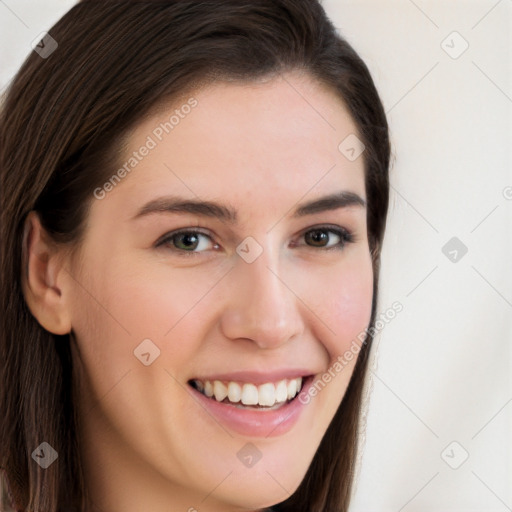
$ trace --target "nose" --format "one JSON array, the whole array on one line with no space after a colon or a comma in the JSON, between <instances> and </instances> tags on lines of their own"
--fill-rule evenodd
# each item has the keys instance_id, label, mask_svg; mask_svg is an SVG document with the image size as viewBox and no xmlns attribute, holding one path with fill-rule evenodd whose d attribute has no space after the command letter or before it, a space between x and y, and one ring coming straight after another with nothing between
<instances>
[{"instance_id":1,"label":"nose","mask_svg":"<svg viewBox=\"0 0 512 512\"><path fill-rule=\"evenodd\" d=\"M293 283L286 283L277 271L276 258L272 258L268 252L264 251L253 263L247 263L241 258L237 258L236 268L231 271L228 285L228 294L221 318L221 330L226 337L233 340L245 339L253 342L261 348L269 349L278 347L304 331L304 325L300 310L300 301L293 293Z\"/></svg>"}]
</instances>

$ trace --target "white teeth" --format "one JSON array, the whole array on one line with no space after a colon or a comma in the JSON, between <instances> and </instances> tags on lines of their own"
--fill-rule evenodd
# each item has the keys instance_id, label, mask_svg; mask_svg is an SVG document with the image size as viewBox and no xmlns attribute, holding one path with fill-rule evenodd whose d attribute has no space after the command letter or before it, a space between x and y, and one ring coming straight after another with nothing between
<instances>
[{"instance_id":1,"label":"white teeth","mask_svg":"<svg viewBox=\"0 0 512 512\"><path fill-rule=\"evenodd\" d=\"M254 405L258 404L258 389L255 385L251 384L244 384L242 390L241 402L245 405Z\"/></svg>"},{"instance_id":2,"label":"white teeth","mask_svg":"<svg viewBox=\"0 0 512 512\"><path fill-rule=\"evenodd\" d=\"M204 391L203 391L206 396L211 398L213 395L213 387L211 382L210 381L206 381L204 384ZM199 382L201 381L196 381L196 383Z\"/></svg>"},{"instance_id":3,"label":"white teeth","mask_svg":"<svg viewBox=\"0 0 512 512\"><path fill-rule=\"evenodd\" d=\"M244 405L257 405L265 407L272 407L276 406L294 398L301 389L302 383L302 377L288 380L284 379L275 383L265 383L258 386L252 383L222 382L218 380L210 381L194 380L196 389L201 392L206 396L214 399L219 402L225 401L226 397L231 403L236 404L240 402Z\"/></svg>"},{"instance_id":4,"label":"white teeth","mask_svg":"<svg viewBox=\"0 0 512 512\"><path fill-rule=\"evenodd\" d=\"M213 392L217 401L222 401L226 398L227 394L227 389L225 385L221 382L216 380L213 384Z\"/></svg>"},{"instance_id":5,"label":"white teeth","mask_svg":"<svg viewBox=\"0 0 512 512\"><path fill-rule=\"evenodd\" d=\"M228 385L228 397L231 402L236 403L240 402L242 395L242 389L240 385L238 383L234 382L230 382Z\"/></svg>"},{"instance_id":6,"label":"white teeth","mask_svg":"<svg viewBox=\"0 0 512 512\"><path fill-rule=\"evenodd\" d=\"M276 401L275 392L275 388L274 384L270 383L265 383L267 384L260 385L258 389L259 398L258 403L263 406L273 406Z\"/></svg>"},{"instance_id":7,"label":"white teeth","mask_svg":"<svg viewBox=\"0 0 512 512\"><path fill-rule=\"evenodd\" d=\"M295 379L291 380L290 380L287 385L287 395L288 399L289 399L296 395L297 391L297 380Z\"/></svg>"},{"instance_id":8,"label":"white teeth","mask_svg":"<svg viewBox=\"0 0 512 512\"><path fill-rule=\"evenodd\" d=\"M287 389L287 385L286 380L281 380L277 385L275 391L275 398L277 402L285 402L288 398Z\"/></svg>"}]
</instances>

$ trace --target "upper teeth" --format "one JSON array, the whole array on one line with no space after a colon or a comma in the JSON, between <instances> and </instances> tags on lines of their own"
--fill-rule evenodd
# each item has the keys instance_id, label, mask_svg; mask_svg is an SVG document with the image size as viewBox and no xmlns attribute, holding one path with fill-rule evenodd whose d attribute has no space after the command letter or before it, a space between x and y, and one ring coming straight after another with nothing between
<instances>
[{"instance_id":1,"label":"upper teeth","mask_svg":"<svg viewBox=\"0 0 512 512\"><path fill-rule=\"evenodd\" d=\"M208 397L214 398L220 402L227 398L231 402L236 403L240 402L245 405L273 406L277 403L285 402L290 399L294 398L301 389L302 383L302 377L292 379L284 379L276 383L267 383L257 386L255 384L247 383L241 384L232 381L225 383L219 380L209 381L193 380L198 390Z\"/></svg>"}]
</instances>

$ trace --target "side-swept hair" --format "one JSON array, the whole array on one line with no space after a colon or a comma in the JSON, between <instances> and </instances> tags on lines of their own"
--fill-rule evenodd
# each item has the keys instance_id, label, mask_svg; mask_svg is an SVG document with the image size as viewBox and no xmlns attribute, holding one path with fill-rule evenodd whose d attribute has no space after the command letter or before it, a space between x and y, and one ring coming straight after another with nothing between
<instances>
[{"instance_id":1,"label":"side-swept hair","mask_svg":"<svg viewBox=\"0 0 512 512\"><path fill-rule=\"evenodd\" d=\"M247 82L299 69L328 87L344 102L358 129L358 137L363 140L368 234L374 274L371 326L375 323L381 247L388 207L390 146L385 112L367 67L348 42L338 34L318 0L160 0L148 1L114 0L105 1L83 0L66 13L49 32L59 47L44 60L35 50L28 57L7 90L0 113L0 466L9 484L9 491L15 510L48 512L85 510L85 491L77 430L76 395L69 335L57 336L43 329L31 314L22 294L23 228L28 212L36 210L45 229L57 243L73 246L80 242L94 190L116 169L116 156L126 133L154 108L202 85L223 79ZM356 457L361 400L372 336L363 343L348 389L297 492L273 509L279 512L342 512L348 509ZM30 458L33 451L44 440L56 449L60 457L47 469L43 469Z\"/></svg>"}]
</instances>

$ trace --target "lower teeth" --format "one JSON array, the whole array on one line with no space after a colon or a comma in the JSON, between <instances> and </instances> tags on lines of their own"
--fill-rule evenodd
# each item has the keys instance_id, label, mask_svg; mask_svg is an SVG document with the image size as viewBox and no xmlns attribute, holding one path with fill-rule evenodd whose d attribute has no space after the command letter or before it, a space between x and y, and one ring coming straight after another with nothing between
<instances>
[{"instance_id":1,"label":"lower teeth","mask_svg":"<svg viewBox=\"0 0 512 512\"><path fill-rule=\"evenodd\" d=\"M225 403L241 409L252 409L273 410L278 409L288 403L289 401L285 402L281 402L277 403L273 406L250 405L245 405L241 403L233 403L228 400L225 400L220 403Z\"/></svg>"},{"instance_id":2,"label":"lower teeth","mask_svg":"<svg viewBox=\"0 0 512 512\"><path fill-rule=\"evenodd\" d=\"M228 398L226 398L220 402L213 397L207 397L219 403L227 404L237 408L246 409L272 410L277 409L287 404L293 400L293 398L284 402L277 402L272 406L263 406L258 404L256 405L246 405L240 402L236 403L231 402ZM203 392L204 397L205 396Z\"/></svg>"}]
</instances>

